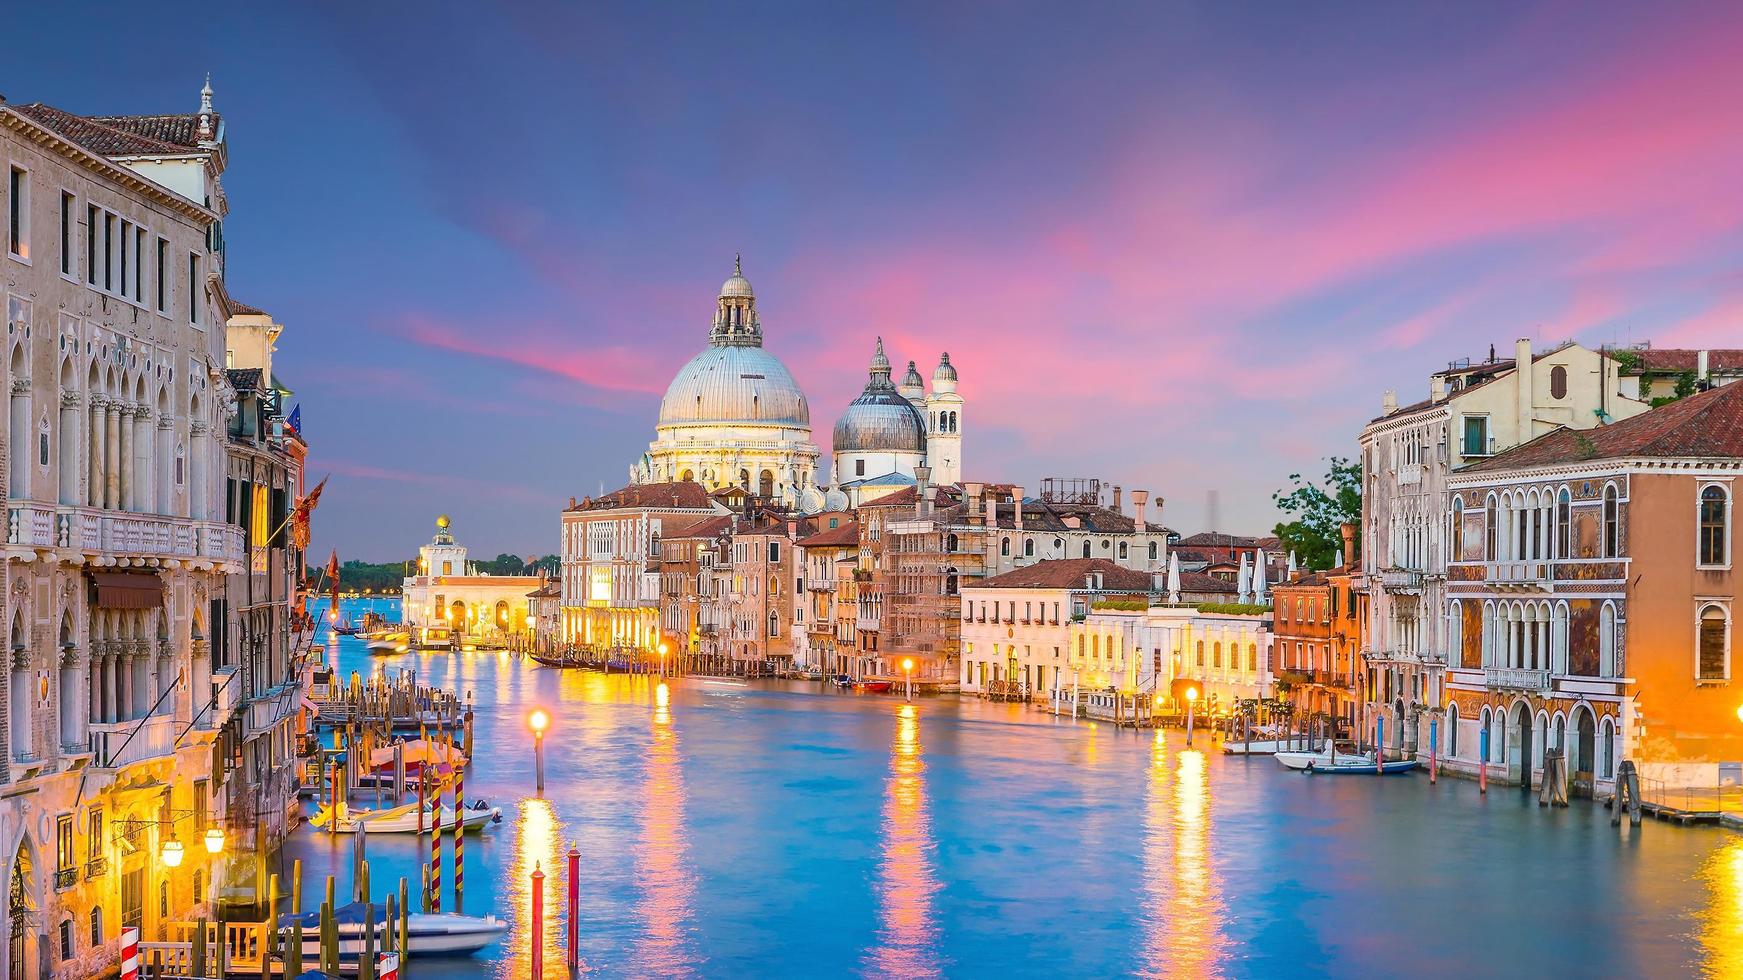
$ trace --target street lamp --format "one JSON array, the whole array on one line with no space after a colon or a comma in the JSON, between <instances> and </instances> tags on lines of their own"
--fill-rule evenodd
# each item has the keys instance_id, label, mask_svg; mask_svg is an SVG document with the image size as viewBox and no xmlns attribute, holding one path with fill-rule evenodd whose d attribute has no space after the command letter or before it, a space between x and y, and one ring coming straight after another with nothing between
<instances>
[{"instance_id":1,"label":"street lamp","mask_svg":"<svg viewBox=\"0 0 1743 980\"><path fill-rule=\"evenodd\" d=\"M164 864L170 868L175 868L181 865L184 855L184 848L179 839L172 838L162 843L161 858Z\"/></svg>"},{"instance_id":2,"label":"street lamp","mask_svg":"<svg viewBox=\"0 0 1743 980\"><path fill-rule=\"evenodd\" d=\"M912 683L911 674L913 666L913 662L911 658L903 658L902 665L905 676L905 700L912 701Z\"/></svg>"},{"instance_id":3,"label":"street lamp","mask_svg":"<svg viewBox=\"0 0 1743 980\"><path fill-rule=\"evenodd\" d=\"M544 787L543 746L543 734L549 723L549 717L543 709L535 709L529 714L528 723L534 735L535 745L535 763L536 789L542 794Z\"/></svg>"},{"instance_id":4,"label":"street lamp","mask_svg":"<svg viewBox=\"0 0 1743 980\"><path fill-rule=\"evenodd\" d=\"M1195 703L1199 696L1199 692L1196 686L1190 686L1185 690L1185 695L1188 705L1186 732L1186 746L1191 747L1194 722L1194 709Z\"/></svg>"},{"instance_id":5,"label":"street lamp","mask_svg":"<svg viewBox=\"0 0 1743 980\"><path fill-rule=\"evenodd\" d=\"M222 829L214 827L207 830L204 836L205 847L207 852L212 855L216 855L222 852L225 844L225 835Z\"/></svg>"},{"instance_id":6,"label":"street lamp","mask_svg":"<svg viewBox=\"0 0 1743 980\"><path fill-rule=\"evenodd\" d=\"M660 660L660 677L665 678L665 659L669 652L669 644L664 641L660 641L658 648L658 653Z\"/></svg>"}]
</instances>

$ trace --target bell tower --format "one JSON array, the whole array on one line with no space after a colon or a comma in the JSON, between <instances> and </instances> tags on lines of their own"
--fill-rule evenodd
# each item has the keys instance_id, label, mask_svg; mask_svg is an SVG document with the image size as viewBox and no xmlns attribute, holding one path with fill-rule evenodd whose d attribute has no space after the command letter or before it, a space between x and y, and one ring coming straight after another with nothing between
<instances>
[{"instance_id":1,"label":"bell tower","mask_svg":"<svg viewBox=\"0 0 1743 980\"><path fill-rule=\"evenodd\" d=\"M947 352L941 355L941 359L932 376L932 390L926 398L925 409L928 425L928 461L932 469L934 485L948 486L962 480L962 454L961 419L964 401L956 391L958 376Z\"/></svg>"}]
</instances>

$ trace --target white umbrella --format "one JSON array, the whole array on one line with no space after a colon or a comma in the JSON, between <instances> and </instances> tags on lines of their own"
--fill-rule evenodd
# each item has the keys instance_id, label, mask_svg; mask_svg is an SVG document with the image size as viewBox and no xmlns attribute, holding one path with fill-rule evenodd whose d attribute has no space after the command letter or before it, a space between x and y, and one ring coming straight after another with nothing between
<instances>
[{"instance_id":1,"label":"white umbrella","mask_svg":"<svg viewBox=\"0 0 1743 980\"><path fill-rule=\"evenodd\" d=\"M1249 555L1242 553L1237 582L1237 602L1247 603L1251 597L1251 570L1249 564Z\"/></svg>"},{"instance_id":2,"label":"white umbrella","mask_svg":"<svg viewBox=\"0 0 1743 980\"><path fill-rule=\"evenodd\" d=\"M1262 605L1266 603L1267 599L1268 560L1264 551L1261 549L1256 552L1255 573L1253 584L1254 603Z\"/></svg>"},{"instance_id":3,"label":"white umbrella","mask_svg":"<svg viewBox=\"0 0 1743 980\"><path fill-rule=\"evenodd\" d=\"M1181 584L1181 572L1178 554L1171 551L1167 585L1171 604L1180 602Z\"/></svg>"}]
</instances>

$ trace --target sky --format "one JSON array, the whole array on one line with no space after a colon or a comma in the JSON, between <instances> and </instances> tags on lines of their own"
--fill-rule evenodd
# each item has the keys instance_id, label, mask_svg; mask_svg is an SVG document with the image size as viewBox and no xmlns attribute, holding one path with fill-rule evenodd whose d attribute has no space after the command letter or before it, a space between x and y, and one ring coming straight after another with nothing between
<instances>
[{"instance_id":1,"label":"sky","mask_svg":"<svg viewBox=\"0 0 1743 980\"><path fill-rule=\"evenodd\" d=\"M946 350L962 377L965 477L1037 487L1044 476L1093 476L1165 497L1162 521L1186 533L1204 529L1213 492L1220 529L1264 534L1277 521L1272 492L1346 454L1390 388L1406 403L1426 396L1428 372L1516 340L1743 347L1743 5L1573 3L793 4L240 4L63 10L43 3L14 12L0 93L87 114L193 111L208 70L229 141L228 289L286 324L274 368L302 406L313 478L332 477L316 516L314 553L388 562L412 554L444 512L476 554L553 552L566 499L620 487L650 439L665 384L704 344L717 290L738 252L757 291L767 347L788 365L810 399L814 436L826 454L833 420L862 386L875 337L927 374ZM107 15L127 29L89 29Z\"/></svg>"}]
</instances>

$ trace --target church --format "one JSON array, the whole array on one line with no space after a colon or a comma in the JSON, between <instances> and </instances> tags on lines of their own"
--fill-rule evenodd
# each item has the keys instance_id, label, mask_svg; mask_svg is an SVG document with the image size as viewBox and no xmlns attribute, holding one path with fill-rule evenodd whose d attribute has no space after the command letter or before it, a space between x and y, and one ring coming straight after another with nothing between
<instances>
[{"instance_id":1,"label":"church","mask_svg":"<svg viewBox=\"0 0 1743 980\"><path fill-rule=\"evenodd\" d=\"M915 468L929 465L933 484L948 485L961 481L963 399L957 392L957 372L946 352L932 374L930 392L912 360L898 386L880 337L877 341L864 390L847 407L834 426L830 483L819 478L820 451L812 437L808 400L785 365L766 349L754 291L736 259L733 272L720 289L706 347L679 370L662 400L654 440L630 474L632 484L696 481L711 492L735 489L807 514L856 506L915 483Z\"/></svg>"}]
</instances>

